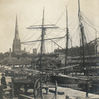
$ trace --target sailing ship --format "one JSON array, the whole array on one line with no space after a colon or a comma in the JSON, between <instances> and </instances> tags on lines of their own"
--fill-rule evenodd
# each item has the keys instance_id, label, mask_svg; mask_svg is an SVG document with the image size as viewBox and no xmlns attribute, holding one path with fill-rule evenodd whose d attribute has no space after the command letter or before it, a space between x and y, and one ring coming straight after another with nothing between
<instances>
[{"instance_id":1,"label":"sailing ship","mask_svg":"<svg viewBox=\"0 0 99 99\"><path fill-rule=\"evenodd\" d=\"M80 56L76 58L78 64L70 65L68 63L68 41L69 35L68 20L68 14L66 10L66 14L67 16L66 20L67 24L66 25L66 43L65 58L65 67L63 68L58 69L55 71L59 71L64 70L64 73L60 73L52 75L51 78L52 82L53 82L57 81L58 85L65 87L69 87L80 90L86 91L87 95L88 93L89 89L91 93L92 91L93 93L93 90L95 91L94 92L98 91L96 90L93 89L96 89L99 88L98 83L99 83L99 79L97 75L97 77L92 75L89 71L93 71L92 70L90 65L94 65L92 64L88 64L88 61L92 59L91 58L94 56L85 56L85 45L87 45L86 40L85 32L84 30L84 26L82 22L82 16L80 10L80 0L78 0L78 18L79 22L80 38ZM70 71L69 73L66 73L67 68L68 69L72 69L72 73L74 70L75 74L76 75L70 75ZM96 64L96 63L94 64L95 66ZM94 57L96 57L95 55ZM80 75L77 75L78 74Z\"/></svg>"}]
</instances>

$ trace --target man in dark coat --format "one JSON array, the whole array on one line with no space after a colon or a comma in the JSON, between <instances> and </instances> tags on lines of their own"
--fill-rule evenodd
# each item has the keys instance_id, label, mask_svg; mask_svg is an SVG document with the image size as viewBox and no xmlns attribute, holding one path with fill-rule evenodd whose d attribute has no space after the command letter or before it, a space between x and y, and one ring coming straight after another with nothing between
<instances>
[{"instance_id":1,"label":"man in dark coat","mask_svg":"<svg viewBox=\"0 0 99 99\"><path fill-rule=\"evenodd\" d=\"M0 99L3 99L3 92L2 85L0 85Z\"/></svg>"},{"instance_id":2,"label":"man in dark coat","mask_svg":"<svg viewBox=\"0 0 99 99\"><path fill-rule=\"evenodd\" d=\"M3 74L2 73L1 84L5 90L6 87L7 88L5 75Z\"/></svg>"}]
</instances>

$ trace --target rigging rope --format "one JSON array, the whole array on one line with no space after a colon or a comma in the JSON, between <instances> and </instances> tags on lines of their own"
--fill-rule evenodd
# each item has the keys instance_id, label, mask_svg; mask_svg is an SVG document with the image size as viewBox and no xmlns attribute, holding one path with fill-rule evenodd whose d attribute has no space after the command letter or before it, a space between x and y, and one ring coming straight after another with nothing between
<instances>
[{"instance_id":1,"label":"rigging rope","mask_svg":"<svg viewBox=\"0 0 99 99\"><path fill-rule=\"evenodd\" d=\"M97 32L99 33L99 32L89 20L88 18L83 15L82 17L83 21L87 24Z\"/></svg>"}]
</instances>

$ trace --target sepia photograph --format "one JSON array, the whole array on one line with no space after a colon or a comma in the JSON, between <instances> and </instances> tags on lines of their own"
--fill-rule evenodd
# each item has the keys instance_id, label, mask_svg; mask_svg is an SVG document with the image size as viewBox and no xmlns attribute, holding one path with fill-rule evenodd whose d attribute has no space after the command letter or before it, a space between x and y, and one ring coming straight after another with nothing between
<instances>
[{"instance_id":1,"label":"sepia photograph","mask_svg":"<svg viewBox=\"0 0 99 99\"><path fill-rule=\"evenodd\" d=\"M99 99L99 10L99 0L0 0L0 99Z\"/></svg>"}]
</instances>

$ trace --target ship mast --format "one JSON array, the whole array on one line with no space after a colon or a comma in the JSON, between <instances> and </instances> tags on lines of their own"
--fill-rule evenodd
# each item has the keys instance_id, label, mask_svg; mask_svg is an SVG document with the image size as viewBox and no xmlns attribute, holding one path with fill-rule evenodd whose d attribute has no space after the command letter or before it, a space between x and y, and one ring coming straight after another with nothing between
<instances>
[{"instance_id":1,"label":"ship mast","mask_svg":"<svg viewBox=\"0 0 99 99\"><path fill-rule=\"evenodd\" d=\"M80 33L81 38L80 39L80 44L81 56L82 62L81 67L82 65L81 70L85 71L84 72L84 75L88 77L88 70L86 66L85 65L85 48L84 50L86 40L84 31L84 27L81 21L81 17L80 6L80 0L78 0L78 17L79 21ZM89 84L88 86L88 81L86 81L86 86L85 84L86 90L86 97L88 97L88 88Z\"/></svg>"},{"instance_id":2,"label":"ship mast","mask_svg":"<svg viewBox=\"0 0 99 99\"><path fill-rule=\"evenodd\" d=\"M85 44L85 40L84 27L81 21L81 17L80 6L80 0L78 0L78 17L79 21L80 33L80 51L82 62L81 67L82 65L81 69L83 69L84 72L85 64L85 48L84 50ZM84 74L85 76L85 71Z\"/></svg>"},{"instance_id":3,"label":"ship mast","mask_svg":"<svg viewBox=\"0 0 99 99\"><path fill-rule=\"evenodd\" d=\"M66 44L65 57L65 67L67 65L67 61L68 51L68 45L69 35L68 22L68 12L66 7Z\"/></svg>"},{"instance_id":4,"label":"ship mast","mask_svg":"<svg viewBox=\"0 0 99 99\"><path fill-rule=\"evenodd\" d=\"M41 42L40 55L40 69L42 72L41 68L42 70L42 57L43 53L44 49L43 51L44 41L45 30L44 25L44 10L43 8L43 12L42 23L42 31L41 38ZM42 78L40 76L40 95L41 99L43 99L42 92ZM41 74L41 76L42 76L42 75Z\"/></svg>"},{"instance_id":5,"label":"ship mast","mask_svg":"<svg viewBox=\"0 0 99 99\"><path fill-rule=\"evenodd\" d=\"M42 21L42 25L41 38L41 42L40 55L40 69L42 64L41 61L42 63L42 55L44 52L43 53L44 49L43 51L44 41L45 30L44 25L44 8L43 10L43 14Z\"/></svg>"},{"instance_id":6,"label":"ship mast","mask_svg":"<svg viewBox=\"0 0 99 99\"><path fill-rule=\"evenodd\" d=\"M40 76L41 74L40 81L40 98L43 99L42 92L42 58L45 52L44 51L44 44L45 38L44 40L45 33L47 29L57 29L58 27L52 24L50 25L45 25L44 22L44 12L45 12L43 8L43 14L42 21L42 25L34 25L33 27L33 25L27 28L28 29L41 29L41 40L39 41L41 41L40 54L40 65L39 63L41 73Z\"/></svg>"}]
</instances>

